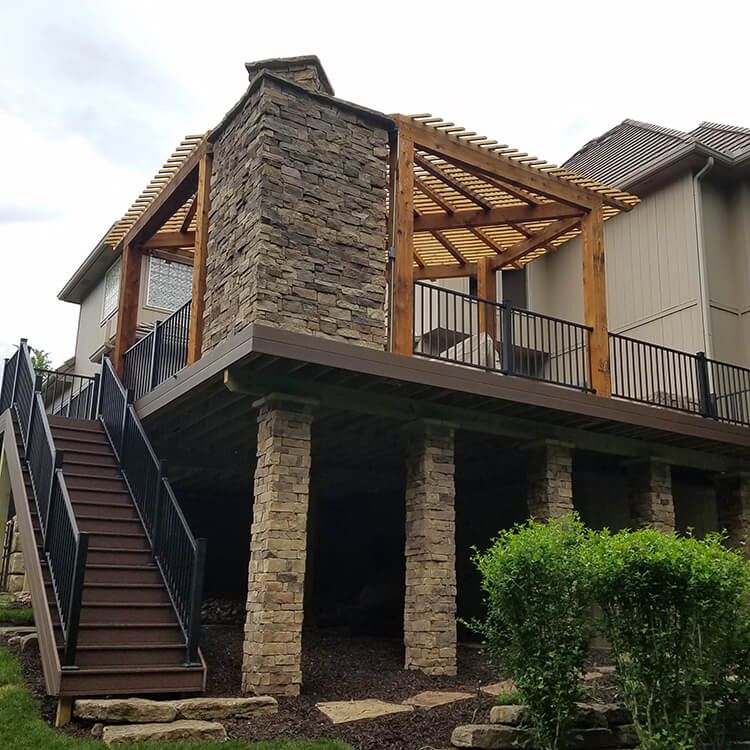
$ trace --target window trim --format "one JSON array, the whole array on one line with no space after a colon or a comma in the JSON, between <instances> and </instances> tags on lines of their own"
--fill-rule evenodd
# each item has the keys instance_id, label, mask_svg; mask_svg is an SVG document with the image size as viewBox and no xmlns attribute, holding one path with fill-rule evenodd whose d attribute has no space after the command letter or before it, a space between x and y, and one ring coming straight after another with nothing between
<instances>
[{"instance_id":1,"label":"window trim","mask_svg":"<svg viewBox=\"0 0 750 750\"><path fill-rule=\"evenodd\" d=\"M100 325L102 325L119 311L119 297L122 278L122 257L121 255L106 269L103 280L102 299ZM107 298L107 279L111 272L118 265L120 271L117 283L117 299L111 311L107 312L105 307Z\"/></svg>"}]
</instances>

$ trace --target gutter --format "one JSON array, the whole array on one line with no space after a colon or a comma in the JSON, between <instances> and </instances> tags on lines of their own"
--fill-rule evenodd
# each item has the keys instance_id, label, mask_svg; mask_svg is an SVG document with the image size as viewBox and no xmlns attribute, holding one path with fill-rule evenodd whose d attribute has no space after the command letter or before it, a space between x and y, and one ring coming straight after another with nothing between
<instances>
[{"instance_id":1,"label":"gutter","mask_svg":"<svg viewBox=\"0 0 750 750\"><path fill-rule=\"evenodd\" d=\"M699 296L699 305L702 324L704 353L709 358L713 358L713 339L710 312L710 303L704 234L703 207L701 181L711 170L715 163L714 157L709 156L704 166L693 178L693 190L698 268Z\"/></svg>"}]
</instances>

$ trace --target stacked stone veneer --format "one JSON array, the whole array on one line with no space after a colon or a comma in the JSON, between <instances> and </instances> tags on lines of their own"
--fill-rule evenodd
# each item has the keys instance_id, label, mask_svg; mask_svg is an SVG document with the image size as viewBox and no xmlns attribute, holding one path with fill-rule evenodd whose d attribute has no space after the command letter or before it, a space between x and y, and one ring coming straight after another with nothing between
<instances>
[{"instance_id":1,"label":"stacked stone veneer","mask_svg":"<svg viewBox=\"0 0 750 750\"><path fill-rule=\"evenodd\" d=\"M634 528L650 526L666 533L673 533L675 528L675 515L672 488L672 479L671 466L665 461L655 458L646 458L630 461L627 465L631 521Z\"/></svg>"},{"instance_id":2,"label":"stacked stone veneer","mask_svg":"<svg viewBox=\"0 0 750 750\"><path fill-rule=\"evenodd\" d=\"M564 516L574 511L572 483L572 445L561 442L546 440L525 447L526 461L527 503L529 516L538 520L545 520Z\"/></svg>"},{"instance_id":3,"label":"stacked stone veneer","mask_svg":"<svg viewBox=\"0 0 750 750\"><path fill-rule=\"evenodd\" d=\"M269 694L298 695L301 683L301 648L310 462L310 439L313 405L307 400L270 396L258 403L257 464L255 474L243 664L242 688L244 692Z\"/></svg>"},{"instance_id":4,"label":"stacked stone veneer","mask_svg":"<svg viewBox=\"0 0 750 750\"><path fill-rule=\"evenodd\" d=\"M742 549L745 559L750 560L750 552L748 548L747 541L750 534L750 473L740 472L723 476L718 480L717 491L717 503L719 528L727 531L727 545L734 549Z\"/></svg>"},{"instance_id":5,"label":"stacked stone veneer","mask_svg":"<svg viewBox=\"0 0 750 750\"><path fill-rule=\"evenodd\" d=\"M434 675L456 675L456 615L454 429L444 424L425 421L412 426L408 432L406 502L406 569L404 619L405 667Z\"/></svg>"},{"instance_id":6,"label":"stacked stone veneer","mask_svg":"<svg viewBox=\"0 0 750 750\"><path fill-rule=\"evenodd\" d=\"M246 95L213 134L214 148L203 339L205 352L252 322L382 349L385 342L386 167L389 120L384 116L342 102L320 91L319 70L294 64L287 74L305 87L265 69L257 73Z\"/></svg>"},{"instance_id":7,"label":"stacked stone veneer","mask_svg":"<svg viewBox=\"0 0 750 750\"><path fill-rule=\"evenodd\" d=\"M11 593L17 593L23 591L25 579L25 563L23 553L21 546L21 538L19 525L17 521L14 525L14 530L11 542L11 549L8 566L7 591Z\"/></svg>"}]
</instances>

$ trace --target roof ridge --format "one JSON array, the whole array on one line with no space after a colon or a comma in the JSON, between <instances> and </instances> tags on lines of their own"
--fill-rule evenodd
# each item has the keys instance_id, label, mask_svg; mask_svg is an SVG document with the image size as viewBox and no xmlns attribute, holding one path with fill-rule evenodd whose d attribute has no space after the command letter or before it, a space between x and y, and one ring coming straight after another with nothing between
<instances>
[{"instance_id":1,"label":"roof ridge","mask_svg":"<svg viewBox=\"0 0 750 750\"><path fill-rule=\"evenodd\" d=\"M698 126L691 131L691 134L702 128L746 134L750 135L750 128L742 126L732 125L710 121L701 121Z\"/></svg>"},{"instance_id":2,"label":"roof ridge","mask_svg":"<svg viewBox=\"0 0 750 750\"><path fill-rule=\"evenodd\" d=\"M690 141L690 133L660 125L629 118L623 121L623 122L640 128L671 136L683 141Z\"/></svg>"}]
</instances>

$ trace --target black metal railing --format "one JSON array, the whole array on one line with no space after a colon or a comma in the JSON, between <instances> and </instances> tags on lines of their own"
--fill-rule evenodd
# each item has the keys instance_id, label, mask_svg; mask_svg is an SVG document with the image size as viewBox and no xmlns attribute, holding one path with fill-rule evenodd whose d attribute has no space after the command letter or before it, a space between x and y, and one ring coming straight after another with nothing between
<instances>
[{"instance_id":1,"label":"black metal railing","mask_svg":"<svg viewBox=\"0 0 750 750\"><path fill-rule=\"evenodd\" d=\"M439 360L533 379L591 392L590 328L580 324L514 307L511 303L497 303L416 280L414 284L414 320L415 332L414 353Z\"/></svg>"},{"instance_id":2,"label":"black metal railing","mask_svg":"<svg viewBox=\"0 0 750 750\"><path fill-rule=\"evenodd\" d=\"M122 472L149 540L157 564L161 572L186 640L187 664L198 663L198 635L200 624L200 609L205 563L205 540L195 539L176 499L164 470L164 463L159 461L132 405L132 392L127 390L116 375L109 359L105 357L100 382L99 416L119 460Z\"/></svg>"},{"instance_id":3,"label":"black metal railing","mask_svg":"<svg viewBox=\"0 0 750 750\"><path fill-rule=\"evenodd\" d=\"M151 331L123 354L123 382L127 388L133 391L136 400L153 389L187 365L188 340L191 309L190 300L163 322L157 322Z\"/></svg>"},{"instance_id":4,"label":"black metal railing","mask_svg":"<svg viewBox=\"0 0 750 750\"><path fill-rule=\"evenodd\" d=\"M82 419L93 419L97 400L99 375L89 376L37 368L34 372L42 378L41 391L47 413L51 415Z\"/></svg>"},{"instance_id":5,"label":"black metal railing","mask_svg":"<svg viewBox=\"0 0 750 750\"><path fill-rule=\"evenodd\" d=\"M78 529L62 471L63 453L55 449L42 394L42 377L35 374L26 340L21 340L19 349L7 364L1 391L3 402L13 406L18 420L37 510L43 545L42 551L48 565L62 632L64 644L61 663L65 669L75 665L82 592L88 547L88 535ZM12 381L12 387L5 388Z\"/></svg>"},{"instance_id":6,"label":"black metal railing","mask_svg":"<svg viewBox=\"0 0 750 750\"><path fill-rule=\"evenodd\" d=\"M697 414L702 414L701 379L696 355L634 339L618 334L609 333L612 395L620 398Z\"/></svg>"},{"instance_id":7,"label":"black metal railing","mask_svg":"<svg viewBox=\"0 0 750 750\"><path fill-rule=\"evenodd\" d=\"M705 365L707 372L706 378L710 394L707 404L708 415L720 420L739 425L750 425L750 369L706 358Z\"/></svg>"}]
</instances>

